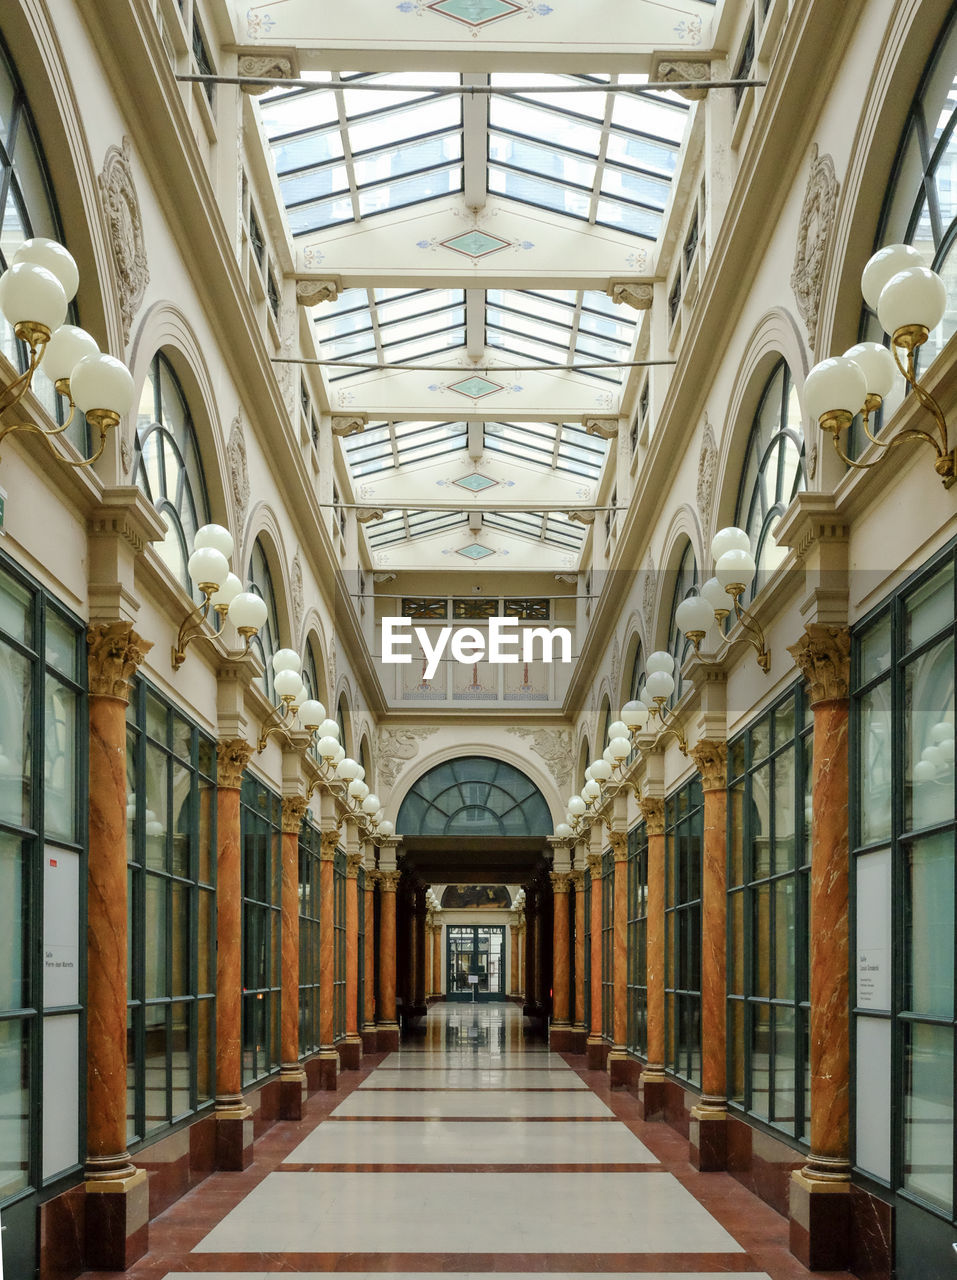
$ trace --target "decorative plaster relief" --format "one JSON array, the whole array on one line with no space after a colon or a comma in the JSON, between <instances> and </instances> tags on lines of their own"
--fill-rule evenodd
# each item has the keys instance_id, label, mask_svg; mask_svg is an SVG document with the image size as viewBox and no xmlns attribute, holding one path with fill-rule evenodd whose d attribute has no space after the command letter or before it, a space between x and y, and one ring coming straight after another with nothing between
<instances>
[{"instance_id":1,"label":"decorative plaster relief","mask_svg":"<svg viewBox=\"0 0 957 1280\"><path fill-rule=\"evenodd\" d=\"M819 307L823 285L825 259L828 241L835 216L839 188L832 158L829 154L819 155L816 142L812 148L810 174L800 217L794 266L791 277L791 283L800 313L807 327L810 348L814 350L816 343Z\"/></svg>"},{"instance_id":2,"label":"decorative plaster relief","mask_svg":"<svg viewBox=\"0 0 957 1280\"><path fill-rule=\"evenodd\" d=\"M301 551L297 548L292 567L292 604L295 628L298 634L302 621L304 612L304 587Z\"/></svg>"},{"instance_id":3,"label":"decorative plaster relief","mask_svg":"<svg viewBox=\"0 0 957 1280\"><path fill-rule=\"evenodd\" d=\"M420 744L433 735L437 730L421 728L411 728L393 729L380 727L377 737L376 764L377 780L380 786L391 787L406 764L418 755Z\"/></svg>"},{"instance_id":4,"label":"decorative plaster relief","mask_svg":"<svg viewBox=\"0 0 957 1280\"><path fill-rule=\"evenodd\" d=\"M227 455L230 473L231 492L237 516L237 533L241 533L245 525L250 495L250 487L246 448L241 414L237 414L232 423L227 446Z\"/></svg>"},{"instance_id":5,"label":"decorative plaster relief","mask_svg":"<svg viewBox=\"0 0 957 1280\"><path fill-rule=\"evenodd\" d=\"M570 784L572 766L571 731L566 729L535 729L512 727L507 731L527 741L532 750L544 761L559 792L563 793Z\"/></svg>"},{"instance_id":6,"label":"decorative plaster relief","mask_svg":"<svg viewBox=\"0 0 957 1280\"><path fill-rule=\"evenodd\" d=\"M116 274L123 329L124 341L128 343L133 321L143 300L150 277L147 263L141 211L132 175L130 138L124 135L121 147L111 146L106 153L103 169L97 178L107 222Z\"/></svg>"},{"instance_id":7,"label":"decorative plaster relief","mask_svg":"<svg viewBox=\"0 0 957 1280\"><path fill-rule=\"evenodd\" d=\"M704 430L698 464L698 474L696 495L698 512L706 540L710 526L715 486L715 476L717 461L717 445L713 429L706 413Z\"/></svg>"}]
</instances>

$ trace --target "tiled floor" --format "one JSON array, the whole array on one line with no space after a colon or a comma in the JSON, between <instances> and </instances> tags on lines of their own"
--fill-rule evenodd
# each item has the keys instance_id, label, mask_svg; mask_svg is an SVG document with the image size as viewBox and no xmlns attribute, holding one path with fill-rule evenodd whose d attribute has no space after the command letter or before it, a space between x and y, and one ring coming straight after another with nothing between
<instances>
[{"instance_id":1,"label":"tiled floor","mask_svg":"<svg viewBox=\"0 0 957 1280\"><path fill-rule=\"evenodd\" d=\"M349 1272L353 1280L401 1274L404 1280L450 1270L466 1280L515 1280L531 1271L545 1271L556 1280L591 1280L612 1273L680 1280L806 1280L809 1275L787 1252L787 1223L726 1174L698 1174L687 1164L687 1144L667 1125L640 1123L632 1096L609 1090L606 1076L524 1040L521 1013L515 1005L435 1005L423 1036L398 1052L371 1060L379 1065L341 1076L339 1094L313 1094L302 1123L277 1124L257 1143L255 1164L242 1174L215 1174L151 1225L151 1252L132 1269L134 1280L186 1280L200 1272L209 1280L263 1280L283 1271L315 1280L331 1271Z\"/></svg>"}]
</instances>

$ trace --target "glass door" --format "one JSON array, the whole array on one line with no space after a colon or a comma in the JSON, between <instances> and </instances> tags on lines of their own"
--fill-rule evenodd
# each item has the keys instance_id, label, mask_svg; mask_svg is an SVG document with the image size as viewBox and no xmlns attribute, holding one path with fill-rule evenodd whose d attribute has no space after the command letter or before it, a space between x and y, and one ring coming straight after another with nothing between
<instances>
[{"instance_id":1,"label":"glass door","mask_svg":"<svg viewBox=\"0 0 957 1280\"><path fill-rule=\"evenodd\" d=\"M447 929L447 999L462 1001L499 999L504 997L505 927L499 926L450 925Z\"/></svg>"}]
</instances>

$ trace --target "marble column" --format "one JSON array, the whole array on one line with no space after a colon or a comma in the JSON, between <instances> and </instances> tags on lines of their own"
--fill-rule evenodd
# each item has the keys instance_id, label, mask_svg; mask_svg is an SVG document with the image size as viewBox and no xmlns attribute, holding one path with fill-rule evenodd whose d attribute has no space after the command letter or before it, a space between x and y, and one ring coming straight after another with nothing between
<instances>
[{"instance_id":1,"label":"marble column","mask_svg":"<svg viewBox=\"0 0 957 1280\"><path fill-rule=\"evenodd\" d=\"M570 902L569 895L571 880L569 872L552 872L550 876L553 894L552 1018L549 1038L551 1047L560 1051L570 1049L570 931L569 916Z\"/></svg>"},{"instance_id":2,"label":"marble column","mask_svg":"<svg viewBox=\"0 0 957 1280\"><path fill-rule=\"evenodd\" d=\"M518 948L519 982L518 994L524 1002L526 998L526 993L525 989L526 983L527 945L527 928L524 915L518 927Z\"/></svg>"},{"instance_id":3,"label":"marble column","mask_svg":"<svg viewBox=\"0 0 957 1280\"><path fill-rule=\"evenodd\" d=\"M519 967L518 944L518 925L514 923L509 926L510 967L509 972L509 995L514 997L519 991L519 980L518 973Z\"/></svg>"},{"instance_id":4,"label":"marble column","mask_svg":"<svg viewBox=\"0 0 957 1280\"><path fill-rule=\"evenodd\" d=\"M358 968L359 956L358 919L358 873L362 863L362 855L359 851L347 854L345 892L345 933L346 945L345 968L345 1036L338 1046L341 1069L356 1070L361 1066L362 1042L358 1027Z\"/></svg>"},{"instance_id":5,"label":"marble column","mask_svg":"<svg viewBox=\"0 0 957 1280\"><path fill-rule=\"evenodd\" d=\"M380 901L380 917L378 959L379 985L379 1004L376 1027L378 1051L396 1050L399 1046L399 1029L396 1017L396 900L398 883L401 873L397 870L384 870L379 872Z\"/></svg>"},{"instance_id":6,"label":"marble column","mask_svg":"<svg viewBox=\"0 0 957 1280\"><path fill-rule=\"evenodd\" d=\"M152 646L137 635L128 621L91 625L87 632L89 688L89 824L87 964L87 1150L85 1166L85 1264L97 1270L125 1270L149 1249L147 1173L132 1164L126 1146L127 1112L127 763L126 718L130 681Z\"/></svg>"},{"instance_id":7,"label":"marble column","mask_svg":"<svg viewBox=\"0 0 957 1280\"><path fill-rule=\"evenodd\" d=\"M217 749L217 940L216 1030L216 1168L227 1172L246 1169L253 1159L253 1114L242 1098L242 859L240 796L242 776L254 748L242 738L220 740Z\"/></svg>"},{"instance_id":8,"label":"marble column","mask_svg":"<svg viewBox=\"0 0 957 1280\"><path fill-rule=\"evenodd\" d=\"M361 1030L363 1054L377 1051L377 1038L375 1016L375 886L379 873L367 866L365 876L364 909L363 1024Z\"/></svg>"},{"instance_id":9,"label":"marble column","mask_svg":"<svg viewBox=\"0 0 957 1280\"><path fill-rule=\"evenodd\" d=\"M403 997L403 1010L406 1017L413 1013L418 982L418 961L417 890L413 887L401 896L407 905L408 913L405 923L406 951L407 959Z\"/></svg>"},{"instance_id":10,"label":"marble column","mask_svg":"<svg viewBox=\"0 0 957 1280\"><path fill-rule=\"evenodd\" d=\"M725 1170L727 1163L727 1070L726 1047L727 991L726 978L727 936L727 746L723 740L701 739L690 753L703 781L703 831L701 1005L702 1095L691 1111L689 1128L690 1162L701 1171Z\"/></svg>"},{"instance_id":11,"label":"marble column","mask_svg":"<svg viewBox=\"0 0 957 1280\"><path fill-rule=\"evenodd\" d=\"M334 860L340 837L338 827L321 829L320 842L320 963L319 1018L320 1048L318 1056L319 1068L319 1090L334 1091L338 1088L339 1056L335 1043L334 1001L335 997L335 899Z\"/></svg>"},{"instance_id":12,"label":"marble column","mask_svg":"<svg viewBox=\"0 0 957 1280\"><path fill-rule=\"evenodd\" d=\"M614 831L610 836L614 867L613 940L613 1045L608 1055L607 1063L610 1087L625 1087L632 1082L634 1063L627 1050L627 1022L628 1000L627 980L628 968L627 943L628 875L628 832Z\"/></svg>"},{"instance_id":13,"label":"marble column","mask_svg":"<svg viewBox=\"0 0 957 1280\"><path fill-rule=\"evenodd\" d=\"M436 922L433 926L432 934L433 938L433 977L432 981L433 993L439 1000L442 995L442 926Z\"/></svg>"},{"instance_id":14,"label":"marble column","mask_svg":"<svg viewBox=\"0 0 957 1280\"><path fill-rule=\"evenodd\" d=\"M585 1023L585 917L584 870L577 869L571 873L575 896L575 924L574 928L575 968L574 1015L573 1021L574 1031L574 1048L576 1052L584 1053L588 1030Z\"/></svg>"},{"instance_id":15,"label":"marble column","mask_svg":"<svg viewBox=\"0 0 957 1280\"><path fill-rule=\"evenodd\" d=\"M524 910L525 914L525 937L522 952L522 960L524 972L524 981L523 985L524 999L523 1011L527 1017L535 1014L534 969L534 924L536 911L535 890L533 886L526 886Z\"/></svg>"},{"instance_id":16,"label":"marble column","mask_svg":"<svg viewBox=\"0 0 957 1280\"><path fill-rule=\"evenodd\" d=\"M299 839L301 826L308 804L307 797L300 795L286 795L282 803L281 927L281 1057L279 1109L281 1120L301 1120L307 1089L306 1075L300 1061L299 1012L300 951L299 938Z\"/></svg>"},{"instance_id":17,"label":"marble column","mask_svg":"<svg viewBox=\"0 0 957 1280\"><path fill-rule=\"evenodd\" d=\"M808 683L810 704L814 715L813 742L810 919L810 1151L805 1167L792 1174L789 1219L790 1249L809 1270L841 1270L850 1263L851 1171L849 1129L850 1076L849 947L848 729L850 666L850 637L848 629L810 622L799 642L789 650Z\"/></svg>"},{"instance_id":18,"label":"marble column","mask_svg":"<svg viewBox=\"0 0 957 1280\"><path fill-rule=\"evenodd\" d=\"M586 858L586 865L591 880L590 961L590 1024L586 1047L587 1065L589 1069L603 1070L606 1063L607 1048L604 1044L602 1030L602 855L598 853L589 853Z\"/></svg>"},{"instance_id":19,"label":"marble column","mask_svg":"<svg viewBox=\"0 0 957 1280\"><path fill-rule=\"evenodd\" d=\"M665 1047L665 869L664 802L659 797L640 800L648 841L648 871L646 929L647 1045L646 1063L639 1080L639 1108L643 1119L648 1120L664 1117Z\"/></svg>"}]
</instances>

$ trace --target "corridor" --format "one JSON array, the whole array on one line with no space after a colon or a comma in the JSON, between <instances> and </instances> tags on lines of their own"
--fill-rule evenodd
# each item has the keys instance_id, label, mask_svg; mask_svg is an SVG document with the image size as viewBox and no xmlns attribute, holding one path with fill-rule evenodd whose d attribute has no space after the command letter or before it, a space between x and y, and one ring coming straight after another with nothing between
<instances>
[{"instance_id":1,"label":"corridor","mask_svg":"<svg viewBox=\"0 0 957 1280\"><path fill-rule=\"evenodd\" d=\"M547 1271L554 1276L633 1272L666 1280L701 1280L718 1274L726 1280L798 1280L808 1274L787 1251L787 1223L726 1174L698 1174L687 1163L687 1144L667 1125L642 1124L632 1096L609 1090L605 1073L584 1071L584 1059L560 1055L525 1037L521 1009L509 1003L443 1003L432 1007L422 1034L393 1054L377 1055L374 1069L342 1074L338 1094L313 1094L301 1123L278 1123L257 1143L255 1163L243 1173L216 1173L152 1223L149 1252L129 1273L138 1280L187 1280L197 1272L222 1280L258 1280L282 1272L316 1276L329 1271L376 1274L451 1271L470 1276Z\"/></svg>"}]
</instances>

